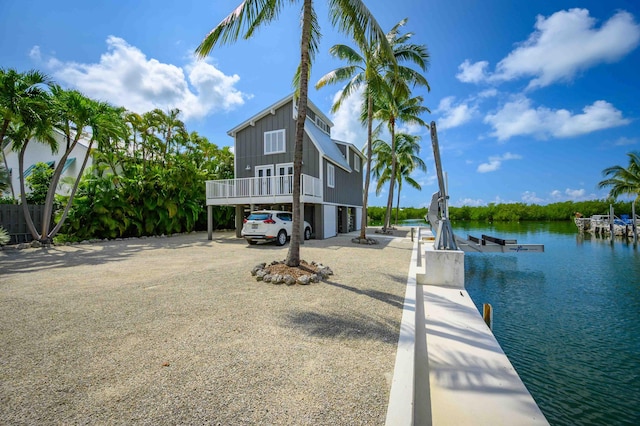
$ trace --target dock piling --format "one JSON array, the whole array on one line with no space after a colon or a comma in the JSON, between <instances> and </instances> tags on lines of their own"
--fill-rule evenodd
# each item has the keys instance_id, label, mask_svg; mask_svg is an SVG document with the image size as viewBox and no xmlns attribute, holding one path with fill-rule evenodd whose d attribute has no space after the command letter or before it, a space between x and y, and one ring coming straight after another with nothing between
<instances>
[{"instance_id":1,"label":"dock piling","mask_svg":"<svg viewBox=\"0 0 640 426\"><path fill-rule=\"evenodd\" d=\"M483 317L484 321L491 330L492 330L492 323L493 313L491 304L485 303L483 305Z\"/></svg>"}]
</instances>

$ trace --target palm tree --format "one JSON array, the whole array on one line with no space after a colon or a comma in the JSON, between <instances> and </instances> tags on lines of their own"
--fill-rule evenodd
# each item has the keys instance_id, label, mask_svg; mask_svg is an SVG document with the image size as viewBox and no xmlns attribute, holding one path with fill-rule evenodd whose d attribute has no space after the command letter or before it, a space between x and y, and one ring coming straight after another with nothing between
<instances>
[{"instance_id":1,"label":"palm tree","mask_svg":"<svg viewBox=\"0 0 640 426\"><path fill-rule=\"evenodd\" d=\"M416 135L410 135L406 133L398 133L396 136L396 142L395 146L397 162L396 177L398 188L396 212L396 223L397 225L402 182L404 181L416 189L421 190L421 185L410 176L414 170L419 169L426 172L427 168L426 165L419 155L421 149L420 144L421 137ZM385 183L390 180L391 168L391 147L385 140L377 139L374 144L373 150L376 157L376 162L374 166L373 173L377 181L376 194L379 195Z\"/></svg>"},{"instance_id":2,"label":"palm tree","mask_svg":"<svg viewBox=\"0 0 640 426\"><path fill-rule=\"evenodd\" d=\"M53 136L54 127L63 134L63 152L54 171L44 204L42 226L40 232L32 230L35 238L45 243L49 242L58 232L65 220L74 198L81 177L88 161L94 142L98 141L98 146L111 137L124 137L126 129L124 122L120 117L122 110L113 107L105 103L95 101L74 90L66 90L56 85L51 88L52 100L50 111L50 117L46 120L36 120L32 126L24 125L21 137L22 141L19 159L20 169L22 198L25 205L25 216L28 216L24 195L23 172L23 157L29 140L23 139L28 136L49 144L55 153L59 145ZM78 174L73 185L66 205L61 217L56 225L49 231L50 219L53 213L56 189L60 181L68 157L75 148L86 131L91 135L87 149Z\"/></svg>"},{"instance_id":3,"label":"palm tree","mask_svg":"<svg viewBox=\"0 0 640 426\"><path fill-rule=\"evenodd\" d=\"M597 184L599 188L610 188L609 196L615 198L624 195L630 195L635 196L635 203L640 197L640 151L633 151L626 154L629 158L629 164L627 168L620 166L615 166L609 167L603 170L603 176L610 176Z\"/></svg>"},{"instance_id":4,"label":"palm tree","mask_svg":"<svg viewBox=\"0 0 640 426\"><path fill-rule=\"evenodd\" d=\"M8 169L7 161L4 157L5 138L11 122L28 116L34 121L39 116L46 113L46 109L48 102L47 92L45 87L51 84L51 80L47 75L35 70L31 70L21 74L14 69L0 69L0 150L2 151L3 161L6 169ZM13 199L15 197L13 185L9 185Z\"/></svg>"},{"instance_id":5,"label":"palm tree","mask_svg":"<svg viewBox=\"0 0 640 426\"><path fill-rule=\"evenodd\" d=\"M413 34L409 33L399 37L399 29L406 24L408 18L399 21L387 34L386 38L392 49L393 57L384 56L379 44L366 39L355 39L361 54L351 47L341 44L334 45L329 52L335 57L346 61L348 65L336 69L324 75L316 85L317 89L329 84L347 81L332 109L334 113L338 110L344 101L362 86L364 90L363 117L366 112L367 134L367 143L365 149L367 153L367 164L365 178L365 185L363 193L362 225L360 233L360 239L366 239L366 232L368 197L371 173L373 129L373 97L382 90L381 86L383 82L382 76L391 68L406 77L406 81L430 87L424 77L410 68L405 67L397 62L408 60L418 65L421 69L426 70L429 56L425 46L409 44L407 42Z\"/></svg>"},{"instance_id":6,"label":"palm tree","mask_svg":"<svg viewBox=\"0 0 640 426\"><path fill-rule=\"evenodd\" d=\"M24 171L24 156L28 146L31 141L35 141L43 143L49 146L52 152L57 152L58 146L58 142L52 135L53 126L51 115L47 115L40 113L36 115L28 114L14 118L8 127L5 134L12 140L12 149L18 152L18 166L20 193L22 207L27 227L32 235L34 239L40 239L40 235L36 229L27 205Z\"/></svg>"},{"instance_id":7,"label":"palm tree","mask_svg":"<svg viewBox=\"0 0 640 426\"><path fill-rule=\"evenodd\" d=\"M176 145L179 138L186 132L184 123L178 118L181 112L177 107L166 112L159 109L154 109L147 114L150 118L156 131L160 136L158 139L160 151L162 158L162 162L164 163L168 154L170 153L172 144ZM173 149L178 150L177 146Z\"/></svg>"},{"instance_id":8,"label":"palm tree","mask_svg":"<svg viewBox=\"0 0 640 426\"><path fill-rule=\"evenodd\" d=\"M62 227L70 209L89 158L92 154L92 150L95 144L99 152L112 145L114 141L118 141L124 138L127 132L127 128L124 119L125 108L115 107L107 103L89 99L91 110L91 115L86 125L89 130L91 135L89 142L83 161L68 198L67 203L58 221L54 227L46 236L47 240L52 239ZM62 167L63 161L61 160L56 169L56 173ZM57 186L57 182L52 182L52 187ZM64 155L67 155L72 151L70 150Z\"/></svg>"},{"instance_id":9,"label":"palm tree","mask_svg":"<svg viewBox=\"0 0 640 426\"><path fill-rule=\"evenodd\" d=\"M294 75L294 83L298 97L298 113L296 127L296 136L294 148L293 221L292 225L294 230L300 230L302 226L300 207L300 181L302 165L302 147L307 110L308 92L308 80L313 59L320 41L320 29L312 0L302 0L302 23L300 49L300 63ZM216 44L225 44L234 42L241 36L246 39L251 38L258 28L275 20L285 5L294 2L291 0L243 0L236 9L211 30L195 51L201 57L207 56ZM390 52L389 46L379 25L362 0L328 0L330 17L333 26L337 26L340 31L359 39L367 38L373 41L380 41L384 50ZM286 262L287 266L300 266L300 232L293 232Z\"/></svg>"},{"instance_id":10,"label":"palm tree","mask_svg":"<svg viewBox=\"0 0 640 426\"><path fill-rule=\"evenodd\" d=\"M429 112L428 108L422 105L423 98L419 96L410 98L403 85L391 83L387 84L384 91L374 100L378 103L375 114L375 117L386 123L391 136L392 143L390 152L391 156L391 167L389 183L389 192L383 230L387 230L390 226L393 197L394 190L397 173L397 153L395 132L398 121L411 124L417 124L427 127L427 123L423 121L419 116L425 112Z\"/></svg>"},{"instance_id":11,"label":"palm tree","mask_svg":"<svg viewBox=\"0 0 640 426\"><path fill-rule=\"evenodd\" d=\"M364 87L364 106L366 106L367 140L366 146L367 158L363 196L363 206L361 216L360 240L366 239L367 211L371 169L371 150L373 127L373 92L381 80L380 70L387 63L397 66L394 57L381 58L378 44L366 39L355 39L362 54L349 46L338 44L331 47L330 52L333 56L346 61L348 65L336 69L324 75L316 84L316 89L320 89L326 85L347 81L331 110L333 113L337 112L344 101L360 88Z\"/></svg>"}]
</instances>

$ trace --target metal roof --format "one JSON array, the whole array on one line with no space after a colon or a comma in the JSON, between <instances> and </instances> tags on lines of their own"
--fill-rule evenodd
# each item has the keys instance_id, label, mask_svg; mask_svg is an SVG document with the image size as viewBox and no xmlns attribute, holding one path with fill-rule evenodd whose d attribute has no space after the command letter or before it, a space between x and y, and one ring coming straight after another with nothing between
<instances>
[{"instance_id":1,"label":"metal roof","mask_svg":"<svg viewBox=\"0 0 640 426\"><path fill-rule=\"evenodd\" d=\"M330 136L321 130L307 117L305 124L305 130L314 144L315 144L323 157L340 167L349 172L352 172L352 170L347 161L347 160Z\"/></svg>"}]
</instances>

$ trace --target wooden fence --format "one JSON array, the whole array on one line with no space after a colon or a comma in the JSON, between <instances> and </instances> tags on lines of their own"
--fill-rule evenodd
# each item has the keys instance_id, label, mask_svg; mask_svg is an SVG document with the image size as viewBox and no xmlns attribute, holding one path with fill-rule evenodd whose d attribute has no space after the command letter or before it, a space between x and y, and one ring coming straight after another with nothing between
<instances>
[{"instance_id":1,"label":"wooden fence","mask_svg":"<svg viewBox=\"0 0 640 426\"><path fill-rule=\"evenodd\" d=\"M15 244L25 242L31 242L33 238L27 227L26 221L23 212L22 205L12 204L0 204L0 227L4 228L8 231L11 238L9 244ZM42 217L44 209L44 205L27 205L28 209L34 221L37 230L41 230Z\"/></svg>"}]
</instances>

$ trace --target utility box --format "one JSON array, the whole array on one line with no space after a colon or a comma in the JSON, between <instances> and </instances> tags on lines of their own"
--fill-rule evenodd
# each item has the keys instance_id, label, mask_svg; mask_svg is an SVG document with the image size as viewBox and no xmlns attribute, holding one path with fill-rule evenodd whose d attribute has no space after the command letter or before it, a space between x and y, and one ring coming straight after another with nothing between
<instances>
[{"instance_id":1,"label":"utility box","mask_svg":"<svg viewBox=\"0 0 640 426\"><path fill-rule=\"evenodd\" d=\"M425 244L425 274L418 277L418 284L459 288L463 290L465 286L464 269L464 252L460 250L433 250L433 244Z\"/></svg>"}]
</instances>

